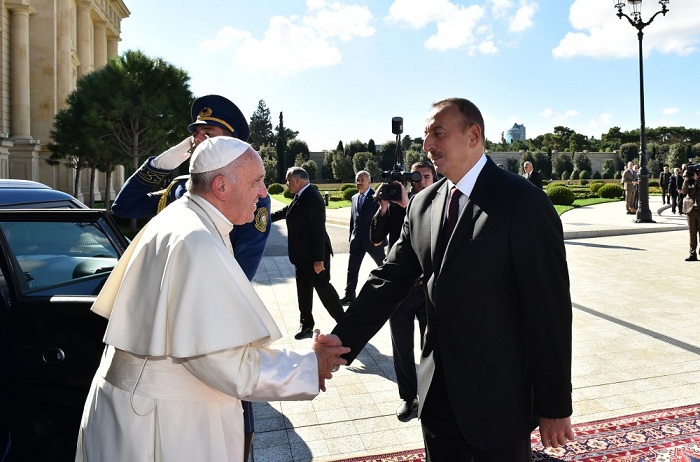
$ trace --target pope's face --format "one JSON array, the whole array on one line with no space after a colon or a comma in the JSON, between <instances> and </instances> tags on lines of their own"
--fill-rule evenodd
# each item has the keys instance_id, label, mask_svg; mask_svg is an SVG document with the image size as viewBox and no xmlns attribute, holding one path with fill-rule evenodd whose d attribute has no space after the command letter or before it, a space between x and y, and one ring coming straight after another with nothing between
<instances>
[{"instance_id":1,"label":"pope's face","mask_svg":"<svg viewBox=\"0 0 700 462\"><path fill-rule=\"evenodd\" d=\"M232 168L234 172L229 171L227 178L227 183L230 188L228 196L225 202L227 211L223 214L235 225L241 225L253 221L258 199L267 195L267 191L264 182L264 168L260 156L252 150L249 150L241 156L241 162L236 162Z\"/></svg>"}]
</instances>

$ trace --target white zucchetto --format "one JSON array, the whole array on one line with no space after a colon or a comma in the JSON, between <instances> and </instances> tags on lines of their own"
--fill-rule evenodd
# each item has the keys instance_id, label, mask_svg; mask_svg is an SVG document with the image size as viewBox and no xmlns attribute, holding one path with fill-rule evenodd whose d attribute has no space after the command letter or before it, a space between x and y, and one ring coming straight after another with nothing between
<instances>
[{"instance_id":1,"label":"white zucchetto","mask_svg":"<svg viewBox=\"0 0 700 462\"><path fill-rule=\"evenodd\" d=\"M203 173L219 169L227 165L236 159L249 149L251 145L236 138L225 136L218 136L216 137L208 138L201 142L196 148L191 158L189 172L191 173Z\"/></svg>"}]
</instances>

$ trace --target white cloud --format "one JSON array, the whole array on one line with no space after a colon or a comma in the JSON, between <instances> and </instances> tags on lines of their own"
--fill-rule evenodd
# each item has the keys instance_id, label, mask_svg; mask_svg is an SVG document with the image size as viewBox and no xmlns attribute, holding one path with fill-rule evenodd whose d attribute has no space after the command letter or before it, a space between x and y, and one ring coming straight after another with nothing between
<instances>
[{"instance_id":1,"label":"white cloud","mask_svg":"<svg viewBox=\"0 0 700 462\"><path fill-rule=\"evenodd\" d=\"M367 37L373 35L375 31L371 24L374 18L368 8L356 5L349 5L321 0L307 0L308 15L301 17L295 15L290 17L276 16L270 18L267 29L262 38L256 38L249 32L240 30L227 26L218 31L214 38L202 40L199 48L208 53L232 51L234 65L241 70L250 72L266 71L281 75L291 75L311 68L332 66L341 62L342 56L336 41L346 42L358 37Z\"/></svg>"},{"instance_id":2,"label":"white cloud","mask_svg":"<svg viewBox=\"0 0 700 462\"><path fill-rule=\"evenodd\" d=\"M389 9L389 16L385 19L391 23L404 23L413 28L420 29L431 23L449 18L459 7L448 0L433 0L429 1L423 0L394 0Z\"/></svg>"},{"instance_id":3,"label":"white cloud","mask_svg":"<svg viewBox=\"0 0 700 462\"><path fill-rule=\"evenodd\" d=\"M536 3L525 0L521 0L519 7L514 16L509 21L509 32L522 32L533 27L534 23L533 19L534 15L538 8Z\"/></svg>"},{"instance_id":4,"label":"white cloud","mask_svg":"<svg viewBox=\"0 0 700 462\"><path fill-rule=\"evenodd\" d=\"M437 22L437 33L428 38L425 43L426 48L442 51L461 48L467 45L471 45L477 42L477 39L473 32L479 21L483 18L484 12L483 8L476 6L471 6L467 8L461 8L453 13L453 15Z\"/></svg>"},{"instance_id":5,"label":"white cloud","mask_svg":"<svg viewBox=\"0 0 700 462\"><path fill-rule=\"evenodd\" d=\"M679 108L677 107L668 107L670 108L666 108L661 112L665 115L674 115L678 113L679 112Z\"/></svg>"},{"instance_id":6,"label":"white cloud","mask_svg":"<svg viewBox=\"0 0 700 462\"><path fill-rule=\"evenodd\" d=\"M551 108L545 108L540 114L541 117L555 124L565 123L570 120L575 118L579 116L579 111L574 109L570 109L563 112L556 112Z\"/></svg>"},{"instance_id":7,"label":"white cloud","mask_svg":"<svg viewBox=\"0 0 700 462\"><path fill-rule=\"evenodd\" d=\"M625 18L619 19L612 4L598 0L575 0L569 11L569 20L575 31L568 32L552 51L553 57L566 59L581 56L601 58L637 57L638 43L636 31ZM666 16L660 15L655 18L653 24L644 30L644 51L646 56L655 50L668 54L688 55L697 51L700 40L700 3L696 0L675 0L669 4L669 11ZM660 8L657 2L645 2L642 8L642 20L647 21Z\"/></svg>"},{"instance_id":8,"label":"white cloud","mask_svg":"<svg viewBox=\"0 0 700 462\"><path fill-rule=\"evenodd\" d=\"M510 12L514 5L511 0L490 0L491 5L492 3L491 9L492 15L497 19L502 19L506 17Z\"/></svg>"}]
</instances>

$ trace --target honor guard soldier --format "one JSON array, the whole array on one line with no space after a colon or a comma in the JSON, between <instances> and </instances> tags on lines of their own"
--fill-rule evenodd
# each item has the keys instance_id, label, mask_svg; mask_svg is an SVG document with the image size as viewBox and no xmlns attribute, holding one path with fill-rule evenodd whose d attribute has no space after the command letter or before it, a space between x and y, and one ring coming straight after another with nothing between
<instances>
[{"instance_id":1,"label":"honor guard soldier","mask_svg":"<svg viewBox=\"0 0 700 462\"><path fill-rule=\"evenodd\" d=\"M189 159L196 146L209 137L231 136L247 142L249 135L249 128L246 119L238 107L227 98L217 95L207 95L194 100L191 109L192 123L187 127L191 135L156 157L150 157L124 184L113 202L111 210L117 216L126 218L149 219L153 217L173 201L181 197L186 191L187 175L177 177L163 190L163 182L172 172ZM249 280L253 279L263 255L270 230L269 219L271 200L267 194L258 200L253 222L234 227L229 235L236 259ZM243 401L245 416L246 458L251 445L254 428L252 408L250 403Z\"/></svg>"}]
</instances>

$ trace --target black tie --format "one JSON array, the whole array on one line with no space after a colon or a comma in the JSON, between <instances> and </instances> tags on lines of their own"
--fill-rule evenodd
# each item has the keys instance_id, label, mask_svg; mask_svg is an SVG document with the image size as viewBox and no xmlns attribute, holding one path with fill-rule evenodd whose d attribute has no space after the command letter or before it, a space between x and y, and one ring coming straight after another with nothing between
<instances>
[{"instance_id":1,"label":"black tie","mask_svg":"<svg viewBox=\"0 0 700 462\"><path fill-rule=\"evenodd\" d=\"M450 191L450 198L446 220L443 226L442 239L443 249L446 249L447 245L456 225L459 214L459 199L462 194L460 190L453 186Z\"/></svg>"}]
</instances>

